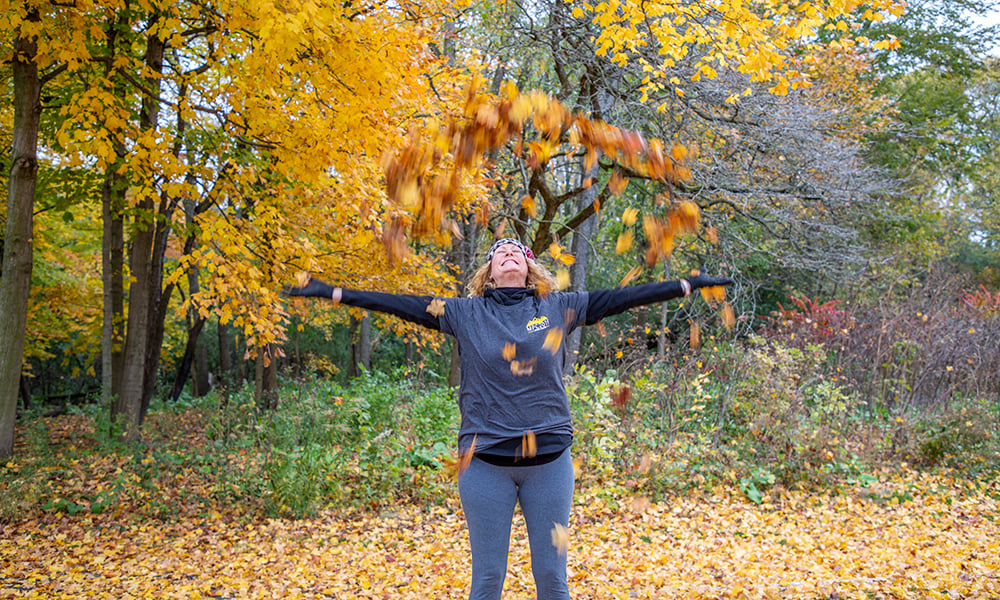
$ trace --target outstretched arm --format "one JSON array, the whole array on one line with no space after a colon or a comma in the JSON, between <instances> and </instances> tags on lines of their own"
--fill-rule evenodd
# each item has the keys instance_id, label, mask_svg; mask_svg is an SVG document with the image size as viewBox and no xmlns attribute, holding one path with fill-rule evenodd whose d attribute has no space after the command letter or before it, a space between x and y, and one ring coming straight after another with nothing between
<instances>
[{"instance_id":1,"label":"outstretched arm","mask_svg":"<svg viewBox=\"0 0 1000 600\"><path fill-rule=\"evenodd\" d=\"M705 287L730 285L734 282L729 277L715 277L704 275L699 275L689 278L671 281L650 283L621 288L597 290L590 292L585 324L590 325L606 317L621 313L628 309L689 295L692 291Z\"/></svg>"},{"instance_id":2,"label":"outstretched arm","mask_svg":"<svg viewBox=\"0 0 1000 600\"><path fill-rule=\"evenodd\" d=\"M440 330L440 323L437 315L427 312L434 297L424 296L362 291L332 286L316 279L311 279L305 287L291 287L284 290L285 295L324 298L352 306L394 315L422 326L435 330Z\"/></svg>"}]
</instances>

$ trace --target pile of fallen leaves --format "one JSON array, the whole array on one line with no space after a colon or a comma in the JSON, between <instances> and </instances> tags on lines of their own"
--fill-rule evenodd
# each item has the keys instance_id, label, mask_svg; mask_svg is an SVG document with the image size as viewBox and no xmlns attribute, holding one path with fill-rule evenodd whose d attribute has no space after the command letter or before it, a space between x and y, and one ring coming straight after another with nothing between
<instances>
[{"instance_id":1,"label":"pile of fallen leaves","mask_svg":"<svg viewBox=\"0 0 1000 600\"><path fill-rule=\"evenodd\" d=\"M1000 598L1000 539L997 482L967 481L909 471L856 488L824 493L773 491L759 506L728 492L693 493L658 503L607 492L608 488L581 481L570 522L568 550L572 598ZM252 507L227 505L211 493L200 469L185 467L169 474L122 481L135 489L115 509L69 511L52 503L6 518L0 538L0 598L466 598L468 591L470 564L464 520L457 500L431 507L395 506L388 499L377 512L325 511L314 519L268 519ZM118 465L96 451L93 458L56 466L68 498L97 497L95 490ZM505 598L534 598L524 525L519 515L515 518ZM161 443L198 443L195 418L190 428L167 433ZM173 507L155 514L144 507L158 503ZM3 466L9 472L21 468L16 461ZM53 425L52 436L68 434Z\"/></svg>"}]
</instances>

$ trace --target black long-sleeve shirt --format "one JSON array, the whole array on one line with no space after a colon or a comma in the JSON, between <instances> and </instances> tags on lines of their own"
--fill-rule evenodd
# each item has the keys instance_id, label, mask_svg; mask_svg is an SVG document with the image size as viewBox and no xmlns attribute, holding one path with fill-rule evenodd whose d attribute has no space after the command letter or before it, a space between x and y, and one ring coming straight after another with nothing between
<instances>
[{"instance_id":1,"label":"black long-sleeve shirt","mask_svg":"<svg viewBox=\"0 0 1000 600\"><path fill-rule=\"evenodd\" d=\"M474 444L477 453L508 455L519 452L518 441L530 431L536 437L538 454L558 453L571 443L573 431L567 397L563 383L563 369L566 358L565 337L579 325L588 325L631 308L684 296L684 289L679 280L586 292L557 292L543 297L526 288L488 288L482 297L456 298L394 294L342 289L341 303L394 315L434 330L438 330L456 337L461 367L459 449L464 452Z\"/></svg>"}]
</instances>

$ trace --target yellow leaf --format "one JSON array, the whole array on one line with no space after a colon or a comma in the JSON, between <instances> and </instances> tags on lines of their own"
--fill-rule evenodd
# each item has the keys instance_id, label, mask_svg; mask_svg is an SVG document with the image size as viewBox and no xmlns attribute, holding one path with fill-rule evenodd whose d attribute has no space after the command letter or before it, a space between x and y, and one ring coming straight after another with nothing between
<instances>
[{"instance_id":1,"label":"yellow leaf","mask_svg":"<svg viewBox=\"0 0 1000 600\"><path fill-rule=\"evenodd\" d=\"M569 288L571 281L570 272L566 269L560 269L556 271L556 276L560 291Z\"/></svg>"},{"instance_id":2,"label":"yellow leaf","mask_svg":"<svg viewBox=\"0 0 1000 600\"><path fill-rule=\"evenodd\" d=\"M631 230L622 232L617 239L615 251L619 255L631 249L633 244L633 234Z\"/></svg>"},{"instance_id":3,"label":"yellow leaf","mask_svg":"<svg viewBox=\"0 0 1000 600\"><path fill-rule=\"evenodd\" d=\"M537 217L537 213L536 204L534 198L530 195L525 195L521 200L521 207L527 215L533 218Z\"/></svg>"},{"instance_id":4,"label":"yellow leaf","mask_svg":"<svg viewBox=\"0 0 1000 600\"><path fill-rule=\"evenodd\" d=\"M632 226L636 223L638 214L638 209L630 207L624 210L622 216L622 220L624 224L628 226Z\"/></svg>"},{"instance_id":5,"label":"yellow leaf","mask_svg":"<svg viewBox=\"0 0 1000 600\"><path fill-rule=\"evenodd\" d=\"M561 346L561 342L563 337L563 330L559 327L551 327L546 335L546 338L543 344L543 348L549 350L554 355L556 354Z\"/></svg>"},{"instance_id":6,"label":"yellow leaf","mask_svg":"<svg viewBox=\"0 0 1000 600\"><path fill-rule=\"evenodd\" d=\"M433 298L426 309L427 312L436 317L439 317L444 314L445 310L445 300L438 298Z\"/></svg>"},{"instance_id":7,"label":"yellow leaf","mask_svg":"<svg viewBox=\"0 0 1000 600\"><path fill-rule=\"evenodd\" d=\"M510 361L514 359L516 355L516 344L507 342L509 343L506 343L502 352L504 360Z\"/></svg>"},{"instance_id":8,"label":"yellow leaf","mask_svg":"<svg viewBox=\"0 0 1000 600\"><path fill-rule=\"evenodd\" d=\"M552 542L556 549L559 555L564 555L568 552L569 538L569 533L567 527L554 522L554 526L551 532Z\"/></svg>"},{"instance_id":9,"label":"yellow leaf","mask_svg":"<svg viewBox=\"0 0 1000 600\"><path fill-rule=\"evenodd\" d=\"M692 322L690 332L690 345L692 349L699 349L701 344L700 331L700 327L697 322Z\"/></svg>"},{"instance_id":10,"label":"yellow leaf","mask_svg":"<svg viewBox=\"0 0 1000 600\"><path fill-rule=\"evenodd\" d=\"M636 265L631 269L619 283L619 287L625 287L641 273L642 269L642 265Z\"/></svg>"}]
</instances>

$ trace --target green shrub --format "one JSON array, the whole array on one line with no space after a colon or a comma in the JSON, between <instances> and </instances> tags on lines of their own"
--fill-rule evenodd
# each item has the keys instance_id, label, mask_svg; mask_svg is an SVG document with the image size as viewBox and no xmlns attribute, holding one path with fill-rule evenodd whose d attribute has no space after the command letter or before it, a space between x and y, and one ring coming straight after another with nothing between
<instances>
[{"instance_id":1,"label":"green shrub","mask_svg":"<svg viewBox=\"0 0 1000 600\"><path fill-rule=\"evenodd\" d=\"M266 509L273 514L310 515L327 506L374 507L389 499L434 502L447 492L437 474L442 466L442 458L451 452L457 433L457 409L452 390L441 384L420 385L404 371L390 374L370 370L344 387L331 380L312 377L282 381L279 408L259 414L253 406L250 389L229 396L229 403L211 425L211 437L238 457L229 462L221 490L225 495L250 498L259 493Z\"/></svg>"}]
</instances>

